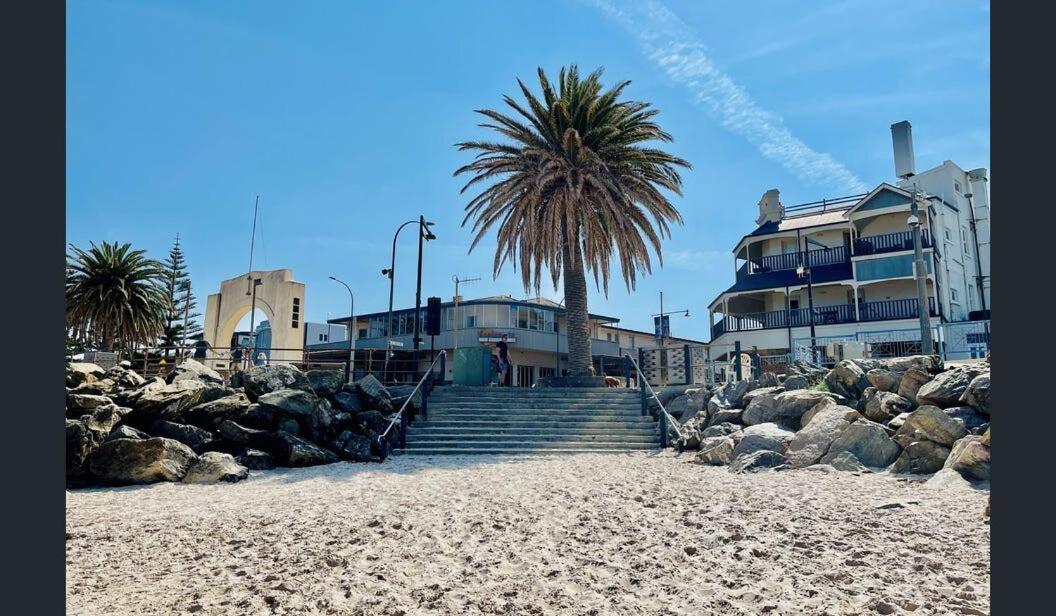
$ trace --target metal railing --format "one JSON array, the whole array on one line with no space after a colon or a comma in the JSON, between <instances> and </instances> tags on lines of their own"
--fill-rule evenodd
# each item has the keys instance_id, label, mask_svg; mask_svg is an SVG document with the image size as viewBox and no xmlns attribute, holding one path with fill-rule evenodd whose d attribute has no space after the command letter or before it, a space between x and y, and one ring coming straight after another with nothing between
<instances>
[{"instance_id":1,"label":"metal railing","mask_svg":"<svg viewBox=\"0 0 1056 616\"><path fill-rule=\"evenodd\" d=\"M846 246L841 245L824 249L818 249L759 257L747 261L747 274L753 274L787 270L794 270L805 263L809 267L815 267L849 262L849 254Z\"/></svg>"},{"instance_id":2,"label":"metal railing","mask_svg":"<svg viewBox=\"0 0 1056 616\"><path fill-rule=\"evenodd\" d=\"M901 299L859 303L857 317L854 304L842 304L822 306L814 306L814 325L827 325L871 321L904 319L917 317L918 302L916 298ZM712 326L712 340L727 332L752 331L756 330L810 326L810 308L793 309L725 316ZM930 316L938 316L933 298L929 296L928 301Z\"/></svg>"},{"instance_id":3,"label":"metal railing","mask_svg":"<svg viewBox=\"0 0 1056 616\"><path fill-rule=\"evenodd\" d=\"M376 444L383 462L387 457L389 452L388 441L388 436L396 424L400 425L399 441L398 445L402 449L406 449L406 435L408 423L406 409L418 392L422 390L422 396L420 412L423 418L427 418L427 400L432 388L432 382L436 379L430 379L436 365L446 354L446 350L441 350L425 372L414 388L390 422L386 429L378 438ZM428 383L424 389L422 385Z\"/></svg>"},{"instance_id":4,"label":"metal railing","mask_svg":"<svg viewBox=\"0 0 1056 616\"><path fill-rule=\"evenodd\" d=\"M908 230L899 232L869 236L862 236L854 240L854 252L855 256L869 255L908 250L913 250L913 232ZM928 231L922 231L922 247L927 248L933 246Z\"/></svg>"},{"instance_id":5,"label":"metal railing","mask_svg":"<svg viewBox=\"0 0 1056 616\"><path fill-rule=\"evenodd\" d=\"M672 428L678 436L677 448L680 453L684 450L684 437L679 427L678 421L669 414L638 365L638 363L628 353L625 357L635 369L641 392L642 410L643 415L648 414L648 397L651 396L656 402L660 412L658 417L661 443L661 448L666 448L668 444L668 426ZM648 390L649 396L645 395Z\"/></svg>"}]
</instances>

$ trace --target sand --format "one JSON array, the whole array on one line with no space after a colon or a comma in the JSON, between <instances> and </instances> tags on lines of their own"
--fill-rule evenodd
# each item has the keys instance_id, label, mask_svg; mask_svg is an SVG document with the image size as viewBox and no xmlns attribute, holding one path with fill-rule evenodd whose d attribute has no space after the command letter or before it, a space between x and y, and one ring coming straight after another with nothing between
<instances>
[{"instance_id":1,"label":"sand","mask_svg":"<svg viewBox=\"0 0 1056 616\"><path fill-rule=\"evenodd\" d=\"M689 464L690 454L644 453L533 457L470 456L429 458L397 457L382 465L350 464L259 472L236 485L160 485L67 492L67 610L72 614L807 614L988 614L990 601L990 527L982 518L988 492L965 489L938 490L885 474L859 475L802 470L737 476L722 468Z\"/></svg>"}]
</instances>

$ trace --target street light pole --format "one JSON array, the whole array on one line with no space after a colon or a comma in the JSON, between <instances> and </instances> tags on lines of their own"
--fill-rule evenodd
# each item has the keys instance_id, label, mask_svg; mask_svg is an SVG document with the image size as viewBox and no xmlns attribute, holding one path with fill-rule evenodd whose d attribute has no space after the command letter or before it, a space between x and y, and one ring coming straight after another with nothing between
<instances>
[{"instance_id":1,"label":"street light pole","mask_svg":"<svg viewBox=\"0 0 1056 616\"><path fill-rule=\"evenodd\" d=\"M922 352L929 355L935 352L934 346L931 334L929 315L926 292L926 285L927 267L923 257L922 249L921 224L919 214L917 186L914 184L911 196L911 213L907 222L912 229L915 261L914 265L918 302L918 312L921 332Z\"/></svg>"},{"instance_id":2,"label":"street light pole","mask_svg":"<svg viewBox=\"0 0 1056 616\"><path fill-rule=\"evenodd\" d=\"M346 376L346 382L352 383L354 374L354 340L352 336L352 332L354 328L354 295L349 285L333 276L329 276L330 279L344 286L348 290L350 297L350 308L348 329L347 329L349 352L348 373Z\"/></svg>"},{"instance_id":3,"label":"street light pole","mask_svg":"<svg viewBox=\"0 0 1056 616\"><path fill-rule=\"evenodd\" d=\"M808 237L804 239L807 246L805 250L800 253L800 265L797 269L797 275L801 278L805 276L807 279L807 290L808 300L809 322L811 342L811 353L812 363L817 363L817 358L815 316L812 289L812 272L809 263L809 246L813 244L824 250L829 250L829 247Z\"/></svg>"},{"instance_id":4,"label":"street light pole","mask_svg":"<svg viewBox=\"0 0 1056 616\"><path fill-rule=\"evenodd\" d=\"M251 281L252 296L251 303L250 339L249 354L252 355L255 345L255 300L257 287L262 285L262 279L256 278ZM245 364L248 368L251 362L249 362L244 359Z\"/></svg>"},{"instance_id":5,"label":"street light pole","mask_svg":"<svg viewBox=\"0 0 1056 616\"><path fill-rule=\"evenodd\" d=\"M185 298L185 307L183 321L183 326L181 332L181 342L179 354L179 358L182 362L187 340L187 334L189 311L189 306L191 295L191 283L188 279L182 286L186 293Z\"/></svg>"},{"instance_id":6,"label":"street light pole","mask_svg":"<svg viewBox=\"0 0 1056 616\"><path fill-rule=\"evenodd\" d=\"M385 358L383 366L383 378L387 377L388 371L389 359L392 352L392 332L393 328L392 317L393 305L394 283L395 256L397 239L400 232L405 227L410 224L414 224L420 221L412 220L399 225L393 237L390 269L382 269L382 275L388 275L390 284L386 333L387 337L385 353Z\"/></svg>"},{"instance_id":7,"label":"street light pole","mask_svg":"<svg viewBox=\"0 0 1056 616\"><path fill-rule=\"evenodd\" d=\"M422 241L437 239L428 228L435 223L425 221L424 216L420 216L418 220L407 221L399 226L393 238L390 268L382 270L382 275L388 275L390 283L389 301L387 323L387 339L385 359L383 374L387 374L390 356L392 352L392 334L393 330L392 317L394 286L395 255L398 236L403 228L410 224L419 224L419 241L416 304L414 319L414 340L415 356L417 360L417 351L419 347L419 322L422 262Z\"/></svg>"}]
</instances>

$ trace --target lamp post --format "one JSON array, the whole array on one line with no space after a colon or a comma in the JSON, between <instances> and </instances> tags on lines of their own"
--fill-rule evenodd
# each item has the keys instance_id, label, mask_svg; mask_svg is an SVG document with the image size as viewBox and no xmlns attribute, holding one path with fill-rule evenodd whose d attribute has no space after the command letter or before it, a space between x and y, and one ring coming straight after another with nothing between
<instances>
[{"instance_id":1,"label":"lamp post","mask_svg":"<svg viewBox=\"0 0 1056 616\"><path fill-rule=\"evenodd\" d=\"M183 283L182 288L186 292L185 299L185 307L183 321L183 326L181 332L181 341L179 355L179 360L182 361L187 339L187 332L189 312L189 305L191 297L191 282L188 280Z\"/></svg>"},{"instance_id":2,"label":"lamp post","mask_svg":"<svg viewBox=\"0 0 1056 616\"><path fill-rule=\"evenodd\" d=\"M926 285L927 267L923 257L922 249L921 226L918 203L919 195L916 184L914 185L911 196L911 213L906 222L912 228L914 251L914 268L918 300L918 312L921 332L922 352L929 355L934 353L934 346L931 334L928 307L926 293Z\"/></svg>"},{"instance_id":3,"label":"lamp post","mask_svg":"<svg viewBox=\"0 0 1056 616\"><path fill-rule=\"evenodd\" d=\"M663 291L660 291L660 313L652 315L655 319L659 319L658 324L656 327L659 340L660 358L660 363L661 367L666 365L666 357L664 349L665 343L664 318L673 314L682 314L686 317L690 317L688 309L665 311L663 307ZM666 385L666 371L661 370L662 384Z\"/></svg>"},{"instance_id":4,"label":"lamp post","mask_svg":"<svg viewBox=\"0 0 1056 616\"><path fill-rule=\"evenodd\" d=\"M420 288L422 244L422 239L435 240L435 236L427 229L434 224L425 221L423 215L417 220L406 221L398 227L393 237L390 268L381 270L382 275L389 277L390 285L387 324L387 337L385 359L383 369L383 375L387 375L390 356L392 352L392 333L393 329L392 316L394 288L394 279L396 244L400 231L409 224L419 224L418 286L418 295L417 302L420 309ZM417 334L418 314L414 316L415 322L415 348L418 348Z\"/></svg>"},{"instance_id":5,"label":"lamp post","mask_svg":"<svg viewBox=\"0 0 1056 616\"><path fill-rule=\"evenodd\" d=\"M830 248L819 242L808 237L804 239L808 249L800 253L800 264L796 269L797 274L800 278L807 277L807 283L808 305L811 343L811 353L812 363L817 363L815 316L813 301L812 286L812 274L809 262L809 246L813 244L823 250L829 250Z\"/></svg>"},{"instance_id":6,"label":"lamp post","mask_svg":"<svg viewBox=\"0 0 1056 616\"><path fill-rule=\"evenodd\" d=\"M252 280L251 287L252 292L251 307L250 335L249 354L252 354L253 350L255 347L255 302L257 287L262 285L262 279L257 278ZM245 365L248 366L249 362L244 358Z\"/></svg>"},{"instance_id":7,"label":"lamp post","mask_svg":"<svg viewBox=\"0 0 1056 616\"><path fill-rule=\"evenodd\" d=\"M344 286L349 293L350 297L350 303L349 322L347 332L348 337L349 355L348 368L346 378L346 382L350 383L353 381L354 369L354 341L352 336L352 332L354 328L354 296L352 291L348 284L340 280L333 276L329 276L330 279Z\"/></svg>"}]
</instances>

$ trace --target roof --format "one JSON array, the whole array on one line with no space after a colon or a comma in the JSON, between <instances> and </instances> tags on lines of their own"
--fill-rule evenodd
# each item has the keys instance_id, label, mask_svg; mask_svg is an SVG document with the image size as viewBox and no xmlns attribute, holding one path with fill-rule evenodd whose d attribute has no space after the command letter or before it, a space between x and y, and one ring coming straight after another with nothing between
<instances>
[{"instance_id":1,"label":"roof","mask_svg":"<svg viewBox=\"0 0 1056 616\"><path fill-rule=\"evenodd\" d=\"M560 304L548 299L539 297L519 300L507 295L497 295L488 297L459 301L460 306L484 304L508 304L521 306L545 308L558 313L564 313L566 309ZM604 322L613 323L619 322L619 318L591 313L587 313L589 318ZM357 320L387 315L388 311L372 312L355 316ZM328 323L346 323L352 319L348 316L329 319ZM413 312L414 308L393 309L393 314ZM440 303L442 308L453 307L454 301Z\"/></svg>"},{"instance_id":2,"label":"roof","mask_svg":"<svg viewBox=\"0 0 1056 616\"><path fill-rule=\"evenodd\" d=\"M844 214L849 207L837 210L787 217L777 222L768 222L761 225L745 237L771 234L805 228L845 222Z\"/></svg>"}]
</instances>

